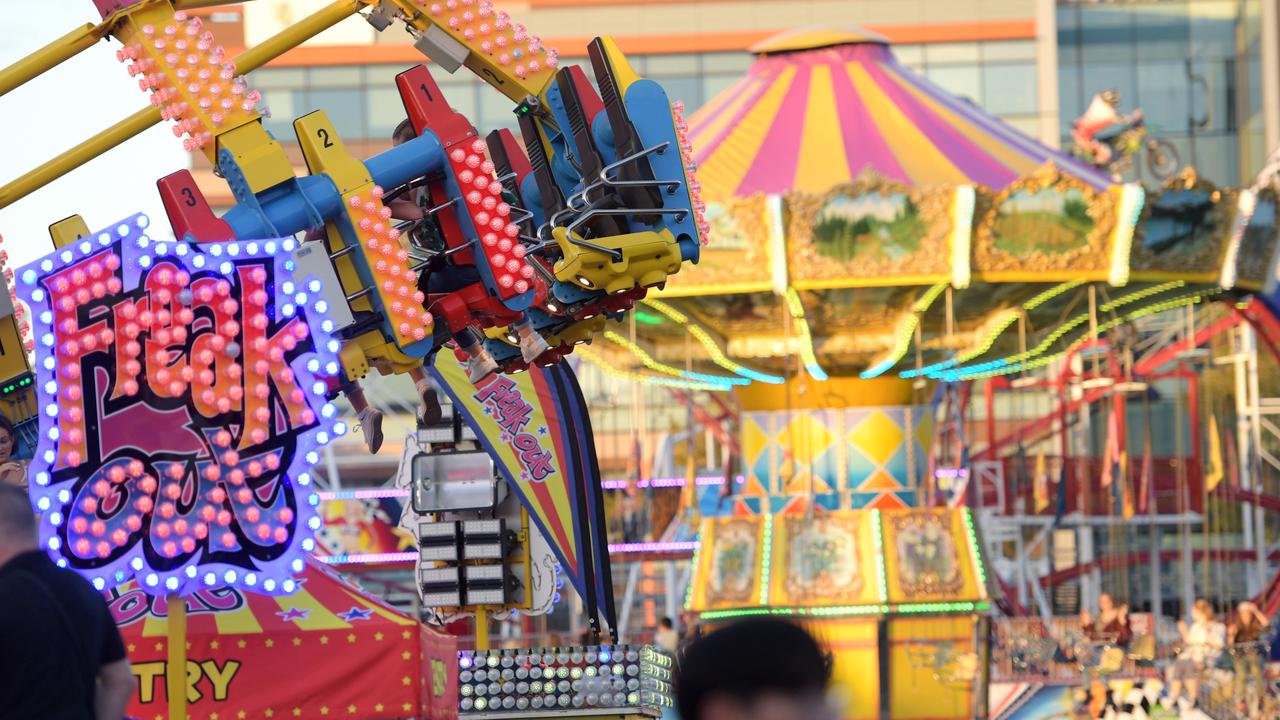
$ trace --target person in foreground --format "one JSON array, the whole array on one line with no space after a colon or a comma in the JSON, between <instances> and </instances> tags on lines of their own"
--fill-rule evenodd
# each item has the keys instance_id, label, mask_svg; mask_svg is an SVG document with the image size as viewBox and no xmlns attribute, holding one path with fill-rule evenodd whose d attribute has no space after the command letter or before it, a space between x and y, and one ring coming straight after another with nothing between
<instances>
[{"instance_id":1,"label":"person in foreground","mask_svg":"<svg viewBox=\"0 0 1280 720\"><path fill-rule=\"evenodd\" d=\"M827 689L831 675L830 662L816 641L801 627L777 618L748 618L717 630L689 644L675 679L676 704L681 720L836 720L837 714L828 702Z\"/></svg>"},{"instance_id":2,"label":"person in foreground","mask_svg":"<svg viewBox=\"0 0 1280 720\"><path fill-rule=\"evenodd\" d=\"M103 597L84 579L70 570L59 569L38 546L34 514L25 490L0 483L0 653L0 720L121 720L135 683L122 641Z\"/></svg>"}]
</instances>

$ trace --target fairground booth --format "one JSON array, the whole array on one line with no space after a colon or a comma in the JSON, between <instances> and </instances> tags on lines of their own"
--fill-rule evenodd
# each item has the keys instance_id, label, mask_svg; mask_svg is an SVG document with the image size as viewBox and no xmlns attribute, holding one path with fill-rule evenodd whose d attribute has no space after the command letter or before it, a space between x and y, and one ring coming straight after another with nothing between
<instances>
[{"instance_id":1,"label":"fairground booth","mask_svg":"<svg viewBox=\"0 0 1280 720\"><path fill-rule=\"evenodd\" d=\"M199 590L186 598L186 694L191 718L278 717L282 718L331 716L367 720L456 718L456 639L425 626L334 573L317 560L310 560L298 578L298 590L291 595L271 597L228 588ZM127 712L133 717L150 718L167 714L166 682L169 624L166 598L149 596L131 583L107 592L108 603L123 636L138 685Z\"/></svg>"},{"instance_id":2,"label":"fairground booth","mask_svg":"<svg viewBox=\"0 0 1280 720\"><path fill-rule=\"evenodd\" d=\"M985 718L986 678L989 627L987 579L977 534L969 510L843 510L810 515L804 513L726 517L704 520L686 605L710 626L745 615L784 615L802 622L818 636L833 655L835 691L844 704L842 718Z\"/></svg>"}]
</instances>

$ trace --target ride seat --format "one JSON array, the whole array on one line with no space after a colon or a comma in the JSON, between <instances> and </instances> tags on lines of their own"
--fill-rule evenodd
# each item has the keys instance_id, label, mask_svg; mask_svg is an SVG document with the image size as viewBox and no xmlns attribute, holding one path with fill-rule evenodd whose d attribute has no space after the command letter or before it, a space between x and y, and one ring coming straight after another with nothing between
<instances>
[{"instance_id":1,"label":"ride seat","mask_svg":"<svg viewBox=\"0 0 1280 720\"><path fill-rule=\"evenodd\" d=\"M498 300L490 295L482 282L476 282L452 292L428 295L426 304L429 311L438 318L444 318L453 333L468 325L474 325L482 329L495 326L504 326L519 319L520 313L510 310Z\"/></svg>"},{"instance_id":2,"label":"ride seat","mask_svg":"<svg viewBox=\"0 0 1280 720\"><path fill-rule=\"evenodd\" d=\"M668 275L678 272L681 262L680 248L669 231L654 232L650 231L593 239L591 243L613 250L622 256L617 260L614 255L585 247L569 239L567 228L555 228L552 233L563 253L563 258L555 263L554 269L557 280L572 282L584 287L602 290L611 295L628 291L638 287L651 287L665 282Z\"/></svg>"}]
</instances>

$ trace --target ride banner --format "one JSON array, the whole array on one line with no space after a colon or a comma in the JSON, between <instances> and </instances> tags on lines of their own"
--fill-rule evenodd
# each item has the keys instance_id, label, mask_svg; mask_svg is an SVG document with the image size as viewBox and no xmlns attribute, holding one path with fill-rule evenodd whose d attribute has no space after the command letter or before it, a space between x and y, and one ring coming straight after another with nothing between
<instances>
[{"instance_id":1,"label":"ride banner","mask_svg":"<svg viewBox=\"0 0 1280 720\"><path fill-rule=\"evenodd\" d=\"M598 480L583 477L582 464L574 459L580 455L579 436L581 429L575 425L576 406L561 392L562 385L551 376L562 368L532 368L527 372L514 375L493 375L473 385L452 353L442 352L436 354L431 372L474 432L553 549L571 583L585 599L592 585L590 535L582 531L580 520L586 511L578 493L579 486Z\"/></svg>"}]
</instances>

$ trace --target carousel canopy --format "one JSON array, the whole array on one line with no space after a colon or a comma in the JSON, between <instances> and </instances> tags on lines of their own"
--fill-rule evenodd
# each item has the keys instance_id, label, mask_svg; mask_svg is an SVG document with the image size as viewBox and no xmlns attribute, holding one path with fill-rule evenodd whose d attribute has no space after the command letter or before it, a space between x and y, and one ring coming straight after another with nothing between
<instances>
[{"instance_id":1,"label":"carousel canopy","mask_svg":"<svg viewBox=\"0 0 1280 720\"><path fill-rule=\"evenodd\" d=\"M693 115L691 137L705 199L714 200L757 193L779 194L794 190L820 192L855 179L867 168L886 178L915 185L972 184L998 189L1050 162L1098 189L1111 185L1110 179L1065 155L1041 145L966 100L950 95L924 78L898 64L885 38L864 31L811 29L787 32L765 40L750 49L758 55L748 74Z\"/></svg>"},{"instance_id":2,"label":"carousel canopy","mask_svg":"<svg viewBox=\"0 0 1280 720\"><path fill-rule=\"evenodd\" d=\"M1060 152L1039 144L966 100L952 96L898 63L885 39L859 30L801 30L772 37L753 48L758 58L744 77L692 116L690 134L713 232L699 262L637 308L635 334L613 331L583 355L607 371L662 384L719 389L806 374L814 378L902 376L958 380L1021 372L1043 365L1086 343L1092 327L1108 329L1158 311L1262 290L1268 279L1277 238L1274 190L1218 189L1186 168L1156 188L1119 182Z\"/></svg>"}]
</instances>

